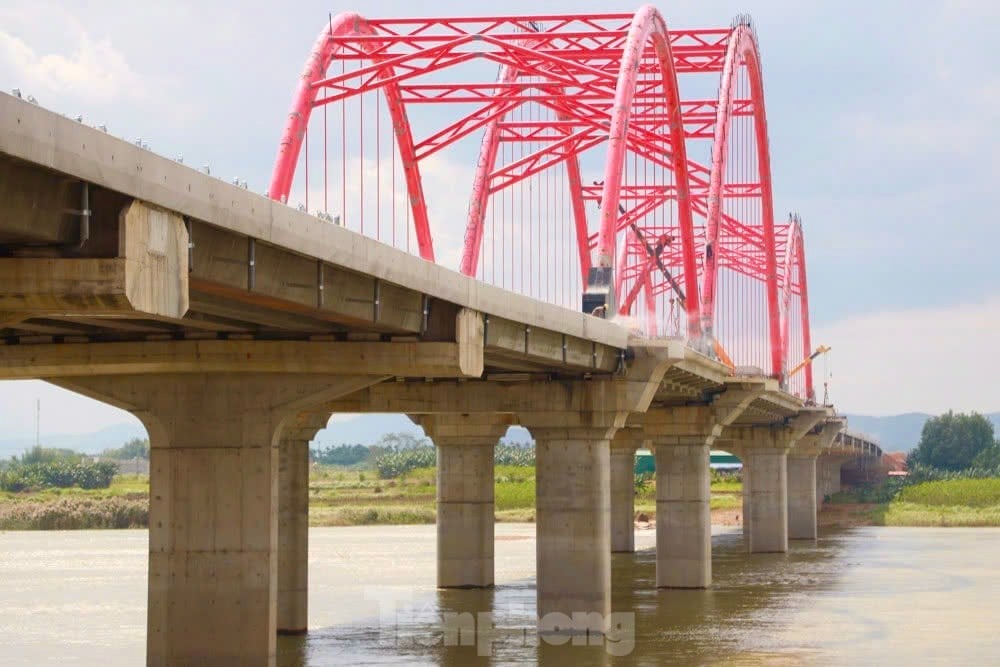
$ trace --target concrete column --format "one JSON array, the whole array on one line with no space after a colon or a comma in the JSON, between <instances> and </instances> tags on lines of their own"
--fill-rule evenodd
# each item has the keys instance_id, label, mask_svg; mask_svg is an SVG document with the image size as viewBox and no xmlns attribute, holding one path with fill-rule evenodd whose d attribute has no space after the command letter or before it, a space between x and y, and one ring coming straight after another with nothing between
<instances>
[{"instance_id":1,"label":"concrete column","mask_svg":"<svg viewBox=\"0 0 1000 667\"><path fill-rule=\"evenodd\" d=\"M495 413L467 414L444 413L410 416L421 425L437 447L437 583L439 588L479 588L494 586L494 456L496 443L506 432L512 420L512 415Z\"/></svg>"},{"instance_id":2,"label":"concrete column","mask_svg":"<svg viewBox=\"0 0 1000 667\"><path fill-rule=\"evenodd\" d=\"M751 516L750 507L750 477L751 473L749 456L746 451L742 451L739 455L742 462L741 474L742 494L742 532L745 543L749 544L750 534L750 520Z\"/></svg>"},{"instance_id":3,"label":"concrete column","mask_svg":"<svg viewBox=\"0 0 1000 667\"><path fill-rule=\"evenodd\" d=\"M682 445L659 445L655 447L657 482L656 486L657 500L656 527L657 547L656 587L685 588L708 588L711 584L711 537L709 444Z\"/></svg>"},{"instance_id":4,"label":"concrete column","mask_svg":"<svg viewBox=\"0 0 1000 667\"><path fill-rule=\"evenodd\" d=\"M634 540L635 530L634 524L635 474L635 453L637 448L633 446L615 446L610 449L611 519L611 552L635 552Z\"/></svg>"},{"instance_id":5,"label":"concrete column","mask_svg":"<svg viewBox=\"0 0 1000 667\"><path fill-rule=\"evenodd\" d=\"M788 539L817 539L816 464L817 460L816 454L799 454L794 451L787 456L788 520Z\"/></svg>"},{"instance_id":6,"label":"concrete column","mask_svg":"<svg viewBox=\"0 0 1000 667\"><path fill-rule=\"evenodd\" d=\"M207 663L215 665L273 665L275 658L277 577L276 566L278 449L275 437L278 424L270 410L258 409L257 398L234 383L220 396L185 389L177 409L160 417L164 428L159 434L151 432L147 657L148 665Z\"/></svg>"},{"instance_id":7,"label":"concrete column","mask_svg":"<svg viewBox=\"0 0 1000 667\"><path fill-rule=\"evenodd\" d=\"M298 411L372 383L372 379L245 373L237 374L190 374L73 378L60 384L131 411L144 421L151 440L147 641L148 666L202 664L225 666L274 666L277 633L278 497L279 441L285 425Z\"/></svg>"},{"instance_id":8,"label":"concrete column","mask_svg":"<svg viewBox=\"0 0 1000 667\"><path fill-rule=\"evenodd\" d=\"M584 429L531 430L536 442L536 532L536 555L539 628L540 632L603 632L611 610L610 475L609 432L597 428L589 439L576 432Z\"/></svg>"},{"instance_id":9,"label":"concrete column","mask_svg":"<svg viewBox=\"0 0 1000 667\"><path fill-rule=\"evenodd\" d=\"M437 585L442 588L461 587L488 587L494 585L494 447L481 444L457 443L449 438L434 438L437 446Z\"/></svg>"},{"instance_id":10,"label":"concrete column","mask_svg":"<svg viewBox=\"0 0 1000 667\"><path fill-rule=\"evenodd\" d=\"M824 473L824 466L822 457L818 457L816 463L816 499L817 509L821 510L824 504L824 496L825 498L823 477Z\"/></svg>"},{"instance_id":11,"label":"concrete column","mask_svg":"<svg viewBox=\"0 0 1000 667\"><path fill-rule=\"evenodd\" d=\"M279 634L300 634L306 632L308 624L308 579L309 441L300 439L283 439L279 447L278 470L278 551L277 630Z\"/></svg>"},{"instance_id":12,"label":"concrete column","mask_svg":"<svg viewBox=\"0 0 1000 667\"><path fill-rule=\"evenodd\" d=\"M818 459L817 466L817 473L819 487L823 496L828 496L840 491L840 469L841 463L839 458L828 456L824 456Z\"/></svg>"},{"instance_id":13,"label":"concrete column","mask_svg":"<svg viewBox=\"0 0 1000 667\"><path fill-rule=\"evenodd\" d=\"M832 459L828 466L828 481L829 489L828 494L832 495L840 492L842 488L841 479L842 459Z\"/></svg>"},{"instance_id":14,"label":"concrete column","mask_svg":"<svg viewBox=\"0 0 1000 667\"><path fill-rule=\"evenodd\" d=\"M752 471L749 488L749 510L750 520L748 549L751 553L786 552L788 536L787 475L787 448L776 448L749 447L748 457Z\"/></svg>"}]
</instances>

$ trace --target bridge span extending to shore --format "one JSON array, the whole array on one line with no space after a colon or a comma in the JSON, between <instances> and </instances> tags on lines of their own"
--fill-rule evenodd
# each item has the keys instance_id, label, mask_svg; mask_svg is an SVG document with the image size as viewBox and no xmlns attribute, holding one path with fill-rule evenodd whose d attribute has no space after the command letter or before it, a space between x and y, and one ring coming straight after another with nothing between
<instances>
[{"instance_id":1,"label":"bridge span extending to shore","mask_svg":"<svg viewBox=\"0 0 1000 667\"><path fill-rule=\"evenodd\" d=\"M493 585L493 446L511 424L525 425L536 441L538 617L541 631L601 631L611 611L611 553L634 551L633 461L637 447L652 447L657 461L656 586L706 589L712 581L709 454L711 448L735 452L744 463L744 533L749 553L786 552L789 539L817 539L817 504L839 488L842 464L881 457L877 442L845 431L846 420L814 397L811 372L790 372L811 351L802 231L798 218L775 225L756 35L744 19L722 29L672 31L650 6L634 14L368 21L349 13L326 24L310 57L279 147L272 187L264 196L18 98L0 94L0 379L40 378L131 412L144 422L151 440L148 629L148 664L275 664L275 633L307 630L308 443L333 413L404 412L423 427L438 449L438 585L446 588ZM347 214L364 208L373 187L351 204L346 185L338 217L288 205L300 162L308 182L309 115L354 95L382 96L403 205L416 248ZM445 137L479 132L489 169L475 171L460 271L432 261L435 220L422 200L420 151L448 147ZM555 199L516 209L501 206L503 188L527 187L550 164L562 169L570 243L517 259L535 277L570 266L573 279L551 291L501 272L505 229L552 223ZM461 103L482 105L421 140L412 107L431 97L448 109ZM484 83L444 83L439 71L474 59L500 65ZM677 76L722 76L716 100L682 98ZM741 118L756 143L748 158L734 146ZM697 141L720 147L707 168L695 163ZM604 181L582 184L596 151ZM726 153L753 166L744 174L726 168ZM586 205L599 208L597 229L587 221ZM397 199L386 180L380 197ZM345 160L335 173L354 178ZM533 104L550 114L518 112Z\"/></svg>"}]
</instances>

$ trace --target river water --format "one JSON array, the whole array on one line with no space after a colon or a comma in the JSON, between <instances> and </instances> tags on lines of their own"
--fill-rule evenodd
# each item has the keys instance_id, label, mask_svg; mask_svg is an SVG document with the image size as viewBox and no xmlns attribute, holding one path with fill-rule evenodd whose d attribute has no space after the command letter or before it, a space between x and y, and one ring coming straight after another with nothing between
<instances>
[{"instance_id":1,"label":"river water","mask_svg":"<svg viewBox=\"0 0 1000 667\"><path fill-rule=\"evenodd\" d=\"M859 528L824 535L817 543L793 543L788 554L747 556L738 530L718 528L714 531L714 586L708 591L656 590L653 531L639 531L636 555L615 555L613 610L635 614L618 617L619 629L598 647L539 642L534 631L534 525L497 525L495 590L435 590L435 526L319 528L310 533L310 631L306 637L280 637L278 664L285 667L351 665L488 665L540 663L550 665L835 665L880 664L1000 665L1000 529ZM0 665L53 666L84 665L127 666L144 664L147 532L143 531L0 532Z\"/></svg>"}]
</instances>

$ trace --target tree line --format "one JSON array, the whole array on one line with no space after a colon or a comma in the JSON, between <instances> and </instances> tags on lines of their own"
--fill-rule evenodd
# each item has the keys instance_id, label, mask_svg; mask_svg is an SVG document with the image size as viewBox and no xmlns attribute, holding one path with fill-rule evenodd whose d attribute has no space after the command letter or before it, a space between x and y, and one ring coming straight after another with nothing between
<instances>
[{"instance_id":1,"label":"tree line","mask_svg":"<svg viewBox=\"0 0 1000 667\"><path fill-rule=\"evenodd\" d=\"M395 477L402 471L434 465L436 458L435 450L430 439L418 437L408 433L386 433L373 445L343 444L310 449L310 461L323 465L356 466L374 467L379 470L383 477ZM533 446L519 446L501 438L498 442L497 450L504 452L496 462L502 465L511 460L510 465L534 465ZM530 464L523 464L527 451L531 451Z\"/></svg>"},{"instance_id":2,"label":"tree line","mask_svg":"<svg viewBox=\"0 0 1000 667\"><path fill-rule=\"evenodd\" d=\"M1000 472L1000 443L996 440L992 421L975 411L968 414L950 411L937 417L932 417L924 424L918 446L907 456L907 466L911 469L920 467L946 471L961 471L975 469Z\"/></svg>"},{"instance_id":3,"label":"tree line","mask_svg":"<svg viewBox=\"0 0 1000 667\"><path fill-rule=\"evenodd\" d=\"M50 448L36 446L27 450L19 457L12 457L0 470L0 490L11 492L33 491L48 488L60 488L79 487L85 489L108 488L118 471L117 463L107 461L95 461L85 455L70 449Z\"/></svg>"}]
</instances>

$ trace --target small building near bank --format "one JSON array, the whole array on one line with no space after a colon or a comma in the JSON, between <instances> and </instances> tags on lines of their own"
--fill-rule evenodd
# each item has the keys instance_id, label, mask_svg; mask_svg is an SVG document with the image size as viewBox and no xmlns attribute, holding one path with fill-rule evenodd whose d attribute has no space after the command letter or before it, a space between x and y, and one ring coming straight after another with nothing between
<instances>
[{"instance_id":1,"label":"small building near bank","mask_svg":"<svg viewBox=\"0 0 1000 667\"><path fill-rule=\"evenodd\" d=\"M715 470L726 471L738 471L742 469L742 463L738 457L728 452L720 450L711 450L710 455L710 467ZM636 453L635 467L634 469L636 474L655 472L655 457L652 451L647 448L639 448Z\"/></svg>"}]
</instances>

